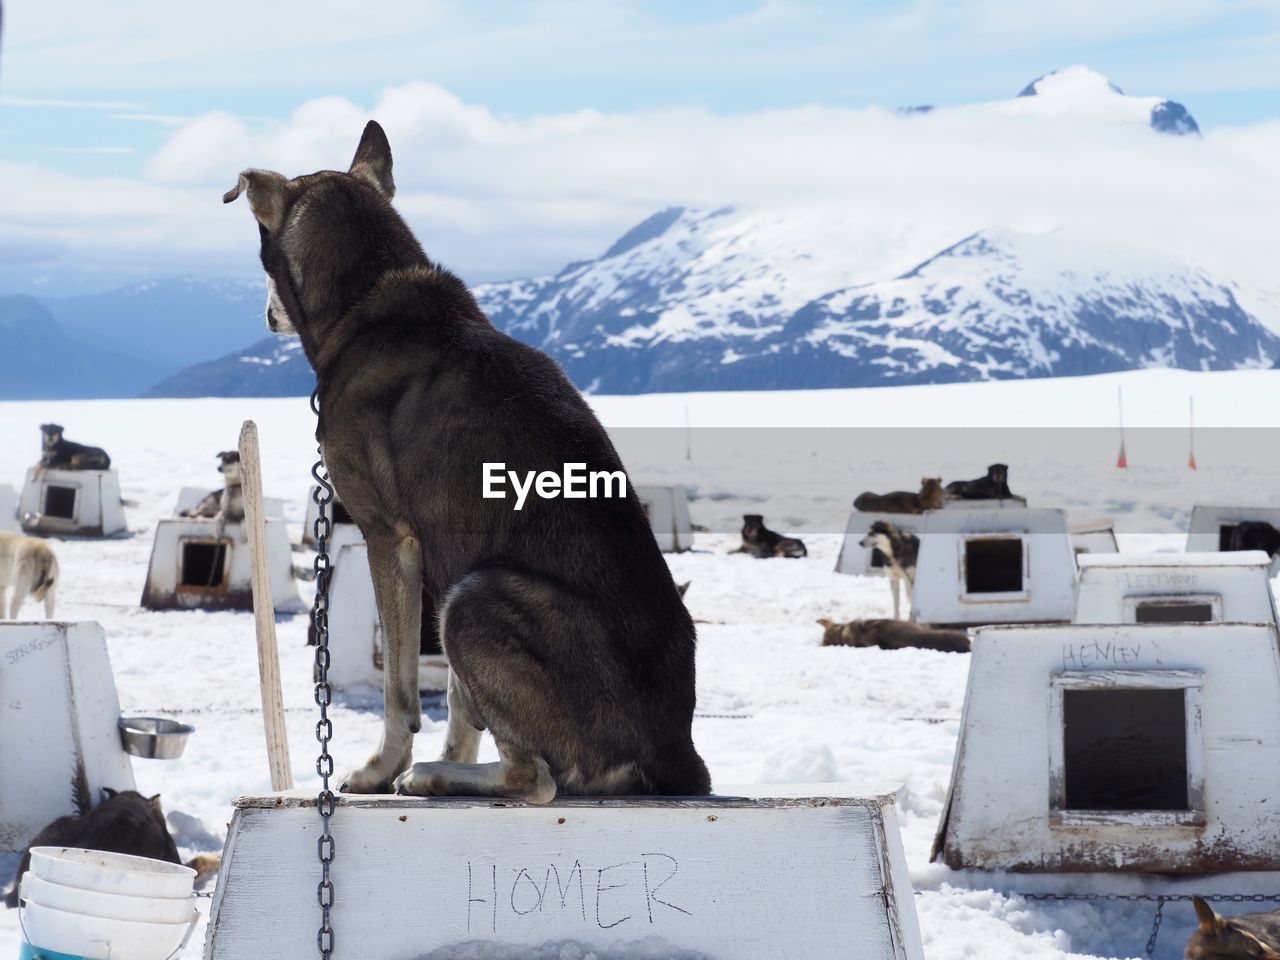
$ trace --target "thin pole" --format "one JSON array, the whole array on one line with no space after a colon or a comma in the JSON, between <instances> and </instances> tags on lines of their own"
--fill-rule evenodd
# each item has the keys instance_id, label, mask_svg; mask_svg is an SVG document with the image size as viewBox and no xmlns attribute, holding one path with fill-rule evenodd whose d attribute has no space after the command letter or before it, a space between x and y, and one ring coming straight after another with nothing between
<instances>
[{"instance_id":1,"label":"thin pole","mask_svg":"<svg viewBox=\"0 0 1280 960\"><path fill-rule=\"evenodd\" d=\"M1194 470L1198 469L1197 464L1194 447L1194 398L1189 396L1189 458L1188 465L1190 469Z\"/></svg>"},{"instance_id":2,"label":"thin pole","mask_svg":"<svg viewBox=\"0 0 1280 960\"><path fill-rule=\"evenodd\" d=\"M265 731L268 762L273 791L293 789L284 713L273 603L268 564L259 446L256 424L250 420L244 422L239 440L242 488L245 507L245 522L252 563L252 589L260 679L260 691Z\"/></svg>"},{"instance_id":3,"label":"thin pole","mask_svg":"<svg viewBox=\"0 0 1280 960\"><path fill-rule=\"evenodd\" d=\"M1122 387L1117 384L1118 413L1119 417L1120 437L1121 441L1119 454L1116 464L1117 468L1127 469L1127 461L1126 444L1123 411L1123 404Z\"/></svg>"},{"instance_id":4,"label":"thin pole","mask_svg":"<svg viewBox=\"0 0 1280 960\"><path fill-rule=\"evenodd\" d=\"M690 416L688 404L684 406L685 433L686 445L686 461L691 461L691 439Z\"/></svg>"}]
</instances>

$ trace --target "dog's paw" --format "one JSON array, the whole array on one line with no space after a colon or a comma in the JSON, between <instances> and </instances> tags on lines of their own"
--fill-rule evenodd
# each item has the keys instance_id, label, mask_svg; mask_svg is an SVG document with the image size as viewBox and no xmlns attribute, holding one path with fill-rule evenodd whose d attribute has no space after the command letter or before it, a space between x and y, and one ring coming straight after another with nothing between
<instances>
[{"instance_id":1,"label":"dog's paw","mask_svg":"<svg viewBox=\"0 0 1280 960\"><path fill-rule=\"evenodd\" d=\"M396 777L393 786L394 792L401 795L416 796L442 796L447 794L447 780L441 763L420 762L414 765Z\"/></svg>"},{"instance_id":2,"label":"dog's paw","mask_svg":"<svg viewBox=\"0 0 1280 960\"><path fill-rule=\"evenodd\" d=\"M370 761L366 766L348 773L341 779L339 789L341 793L360 794L374 794L391 793L395 774L386 772L382 765Z\"/></svg>"}]
</instances>

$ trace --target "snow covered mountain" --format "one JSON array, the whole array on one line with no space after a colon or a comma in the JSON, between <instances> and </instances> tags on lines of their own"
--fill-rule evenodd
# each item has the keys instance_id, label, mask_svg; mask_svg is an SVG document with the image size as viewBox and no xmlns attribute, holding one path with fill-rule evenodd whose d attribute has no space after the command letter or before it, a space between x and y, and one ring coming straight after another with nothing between
<instances>
[{"instance_id":1,"label":"snow covered mountain","mask_svg":"<svg viewBox=\"0 0 1280 960\"><path fill-rule=\"evenodd\" d=\"M822 197L806 205L664 209L630 229L597 258L572 263L553 276L481 284L474 292L496 326L555 357L583 390L603 393L885 385L1073 375L1149 367L1224 369L1275 366L1280 359L1280 292L1250 236L1267 237L1244 210L1192 200L1195 184L1175 183L1173 194L1148 164L1204 148L1198 134L1196 122L1180 104L1154 97L1130 97L1092 70L1074 67L1038 78L1012 100L887 115L885 131L909 145L920 130L933 130L923 144L980 127L998 138L964 157L966 177L1021 178L1017 190L977 205L948 178L886 169L884 189L862 187L855 200ZM274 340L173 377L152 391L158 395L279 394L310 389L300 355ZM1073 149L1096 167L1121 164L1142 171L1159 203L1115 211L1059 166L1039 177L1008 162L1002 152L1022 143L1043 144L1048 154ZM1230 183L1237 171L1205 166L1204 183Z\"/></svg>"}]
</instances>

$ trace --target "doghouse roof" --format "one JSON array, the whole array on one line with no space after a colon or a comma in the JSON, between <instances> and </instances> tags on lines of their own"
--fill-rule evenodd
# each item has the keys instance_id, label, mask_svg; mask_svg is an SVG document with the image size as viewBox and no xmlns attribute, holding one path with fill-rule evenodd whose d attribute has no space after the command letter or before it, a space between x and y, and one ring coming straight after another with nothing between
<instances>
[{"instance_id":1,"label":"doghouse roof","mask_svg":"<svg viewBox=\"0 0 1280 960\"><path fill-rule=\"evenodd\" d=\"M1174 568L1201 567L1268 568L1272 561L1264 551L1226 551L1220 552L1158 553L1146 554L1083 554L1078 559L1080 568L1095 567L1123 568L1128 567L1169 567Z\"/></svg>"}]
</instances>

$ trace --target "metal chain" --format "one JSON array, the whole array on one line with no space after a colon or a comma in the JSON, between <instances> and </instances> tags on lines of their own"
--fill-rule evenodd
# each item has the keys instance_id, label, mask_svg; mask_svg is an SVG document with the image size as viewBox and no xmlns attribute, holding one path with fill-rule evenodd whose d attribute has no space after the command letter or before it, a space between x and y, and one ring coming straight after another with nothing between
<instances>
[{"instance_id":1,"label":"metal chain","mask_svg":"<svg viewBox=\"0 0 1280 960\"><path fill-rule=\"evenodd\" d=\"M311 619L315 629L315 701L320 710L315 733L320 748L315 767L322 783L316 801L322 827L317 846L322 875L316 892L321 911L321 923L317 933L317 947L322 960L330 960L334 944L331 912L334 901L334 887L331 877L331 866L336 852L330 824L335 808L335 796L330 786L335 764L328 750L333 731L328 709L332 701L332 690L328 680L328 671L330 663L328 622L331 563L327 548L332 526L327 508L334 498L334 489L329 481L322 450L318 447L319 458L311 470L316 484L311 495L318 509L313 529L317 552L314 562L316 590ZM318 387L311 397L311 409L319 416Z\"/></svg>"},{"instance_id":2,"label":"metal chain","mask_svg":"<svg viewBox=\"0 0 1280 960\"><path fill-rule=\"evenodd\" d=\"M1128 902L1155 902L1156 906L1151 933L1146 944L1146 956L1153 957L1163 918L1163 907L1166 902L1192 902L1196 895L1184 894L1086 894L1022 893L1018 895L1027 900L1040 901ZM1202 900L1241 903L1251 902L1257 903L1280 902L1280 894L1210 894L1199 895Z\"/></svg>"}]
</instances>

